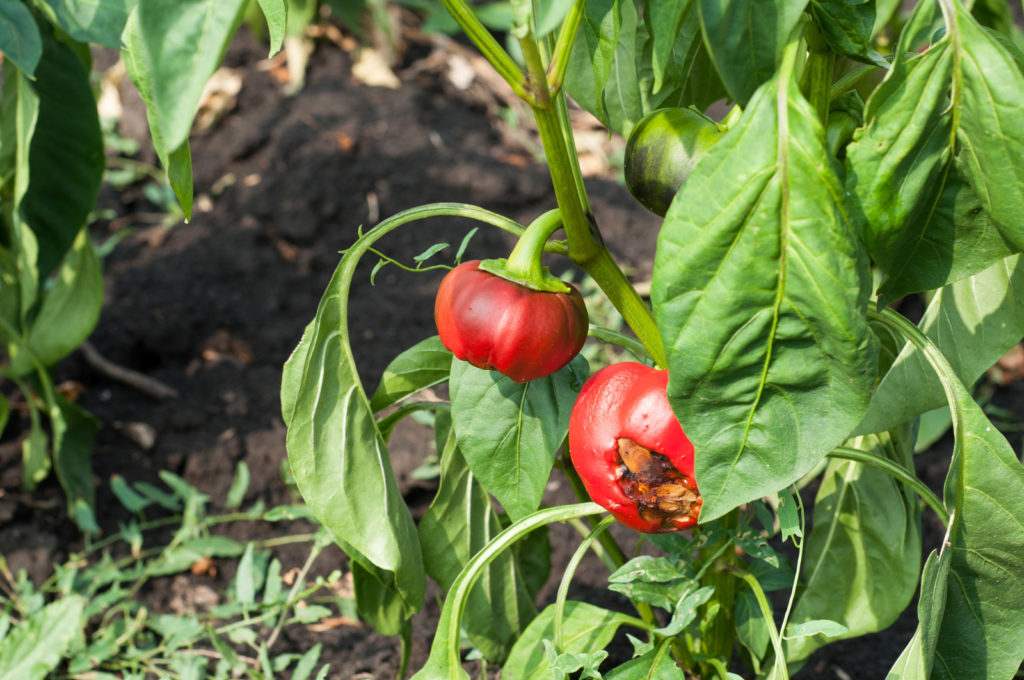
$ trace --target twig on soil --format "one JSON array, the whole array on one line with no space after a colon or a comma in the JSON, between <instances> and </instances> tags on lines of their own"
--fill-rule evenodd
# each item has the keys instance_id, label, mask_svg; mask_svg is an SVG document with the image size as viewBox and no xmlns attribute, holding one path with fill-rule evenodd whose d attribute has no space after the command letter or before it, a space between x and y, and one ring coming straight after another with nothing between
<instances>
[{"instance_id":1,"label":"twig on soil","mask_svg":"<svg viewBox=\"0 0 1024 680\"><path fill-rule=\"evenodd\" d=\"M118 365L104 358L89 341L85 341L80 346L83 356L89 365L109 377L124 383L145 394L154 398L163 400L170 399L176 399L179 395L178 391L156 379L142 374L136 371Z\"/></svg>"}]
</instances>

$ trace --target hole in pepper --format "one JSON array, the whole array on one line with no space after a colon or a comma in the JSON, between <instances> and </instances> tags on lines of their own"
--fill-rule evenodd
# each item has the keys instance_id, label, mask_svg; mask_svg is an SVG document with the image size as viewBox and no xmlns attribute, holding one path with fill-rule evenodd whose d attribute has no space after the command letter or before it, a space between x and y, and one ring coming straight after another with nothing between
<instances>
[{"instance_id":1,"label":"hole in pepper","mask_svg":"<svg viewBox=\"0 0 1024 680\"><path fill-rule=\"evenodd\" d=\"M662 529L678 529L678 522L686 522L688 526L695 523L701 506L701 499L693 479L680 472L663 453L650 450L627 438L619 438L617 444L620 464L618 479L620 486L625 494L637 503L640 517L647 521L659 523Z\"/></svg>"}]
</instances>

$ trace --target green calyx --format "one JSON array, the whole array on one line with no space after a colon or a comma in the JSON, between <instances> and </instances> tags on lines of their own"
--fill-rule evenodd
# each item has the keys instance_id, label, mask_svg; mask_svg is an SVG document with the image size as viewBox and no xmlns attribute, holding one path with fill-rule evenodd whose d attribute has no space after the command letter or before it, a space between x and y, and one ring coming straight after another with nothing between
<instances>
[{"instance_id":1,"label":"green calyx","mask_svg":"<svg viewBox=\"0 0 1024 680\"><path fill-rule=\"evenodd\" d=\"M543 249L549 237L562 226L559 210L555 209L541 215L530 224L507 259L488 259L480 262L479 269L499 277L538 291L557 293L569 293L571 289L568 285L550 273L549 269L542 264Z\"/></svg>"}]
</instances>

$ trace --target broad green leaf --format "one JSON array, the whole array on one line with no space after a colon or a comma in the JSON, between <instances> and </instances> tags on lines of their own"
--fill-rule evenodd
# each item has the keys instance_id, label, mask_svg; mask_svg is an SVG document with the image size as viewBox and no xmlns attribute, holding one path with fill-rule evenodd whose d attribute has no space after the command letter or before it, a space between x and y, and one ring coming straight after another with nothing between
<instances>
[{"instance_id":1,"label":"broad green leaf","mask_svg":"<svg viewBox=\"0 0 1024 680\"><path fill-rule=\"evenodd\" d=\"M761 0L695 0L699 9L706 47L732 101L744 107L757 89L774 75L787 39L799 20L808 0L776 0L772 2Z\"/></svg>"},{"instance_id":2,"label":"broad green leaf","mask_svg":"<svg viewBox=\"0 0 1024 680\"><path fill-rule=\"evenodd\" d=\"M113 49L121 49L121 36L129 14L139 0L37 0L37 4L46 8L54 21L74 40L85 43L97 43Z\"/></svg>"},{"instance_id":3,"label":"broad green leaf","mask_svg":"<svg viewBox=\"0 0 1024 680\"><path fill-rule=\"evenodd\" d=\"M272 56L280 50L282 46L287 23L287 6L284 0L257 0L266 20L270 38L269 56Z\"/></svg>"},{"instance_id":4,"label":"broad green leaf","mask_svg":"<svg viewBox=\"0 0 1024 680\"><path fill-rule=\"evenodd\" d=\"M9 60L29 77L33 77L43 50L42 42L37 25L28 7L20 0L0 0L0 50L5 60Z\"/></svg>"},{"instance_id":5,"label":"broad green leaf","mask_svg":"<svg viewBox=\"0 0 1024 680\"><path fill-rule=\"evenodd\" d=\"M700 37L697 11L692 0L666 0L646 3L645 8L647 12L645 16L647 28L651 36L651 61L654 77L654 90L659 91L663 84L666 70L670 62L681 34L684 40L689 36L691 42ZM690 24L688 31L683 28L685 24Z\"/></svg>"},{"instance_id":6,"label":"broad green leaf","mask_svg":"<svg viewBox=\"0 0 1024 680\"><path fill-rule=\"evenodd\" d=\"M961 146L961 156L965 157L968 177L986 210L1001 228L1006 239L1019 250L1024 250L1024 165L1024 105L1020 96L1024 89L1024 76L1009 51L978 25L974 18L957 3L956 28L949 27L949 39L958 38L961 51L957 63L961 70L954 73L955 105L959 114L958 142Z\"/></svg>"},{"instance_id":7,"label":"broad green leaf","mask_svg":"<svg viewBox=\"0 0 1024 680\"><path fill-rule=\"evenodd\" d=\"M192 178L188 134L206 82L218 66L243 15L246 0L149 0L137 5L130 15L122 37L124 44L123 54L128 73L147 106L147 116L154 145L187 219L191 216ZM167 40L167 35L173 35L175 40Z\"/></svg>"},{"instance_id":8,"label":"broad green leaf","mask_svg":"<svg viewBox=\"0 0 1024 680\"><path fill-rule=\"evenodd\" d=\"M442 455L442 472L437 494L420 522L419 534L426 572L447 592L471 557L482 549L502 528L489 496L481 487L465 462L456 444L454 435L450 434ZM503 553L485 570L470 593L463 621L468 637L488 660L499 663L505 659L513 643L537 613L524 585L514 551L510 550Z\"/></svg>"},{"instance_id":9,"label":"broad green leaf","mask_svg":"<svg viewBox=\"0 0 1024 680\"><path fill-rule=\"evenodd\" d=\"M1010 348L1024 337L1024 262L1019 255L1013 255L977 274L942 288L931 299L919 325L922 330L946 356L960 380L971 385ZM913 345L907 343L877 386L867 414L857 428L858 433L884 431L946 403L940 383L934 372Z\"/></svg>"},{"instance_id":10,"label":"broad green leaf","mask_svg":"<svg viewBox=\"0 0 1024 680\"><path fill-rule=\"evenodd\" d=\"M880 304L885 304L911 293L939 288L982 271L1012 254L1012 249L1006 242L997 226L983 208L975 191L955 168L950 174L931 212L919 221L908 224L904 231L905 237L888 259L890 263L889 276L878 292Z\"/></svg>"},{"instance_id":11,"label":"broad green leaf","mask_svg":"<svg viewBox=\"0 0 1024 680\"><path fill-rule=\"evenodd\" d=\"M53 393L53 403L49 405L51 425L53 433L53 455L54 469L65 494L69 515L83 533L97 534L100 530L95 518L95 492L93 482L92 455L94 442L100 426L95 417L60 394Z\"/></svg>"},{"instance_id":12,"label":"broad green leaf","mask_svg":"<svg viewBox=\"0 0 1024 680\"><path fill-rule=\"evenodd\" d=\"M871 46L876 16L876 8L873 0L811 0L809 7L812 16L818 28L831 49L837 53L862 61L887 68L889 63Z\"/></svg>"},{"instance_id":13,"label":"broad green leaf","mask_svg":"<svg viewBox=\"0 0 1024 680\"><path fill-rule=\"evenodd\" d=\"M443 346L438 336L432 336L399 354L386 368L379 384L370 401L370 407L373 412L377 412L418 391L445 381L448 377L452 361L452 353Z\"/></svg>"},{"instance_id":14,"label":"broad green leaf","mask_svg":"<svg viewBox=\"0 0 1024 680\"><path fill-rule=\"evenodd\" d=\"M759 660L764 658L771 642L770 637L764 616L756 597L749 587L744 587L736 594L735 607L735 627L737 640L750 651L752 659Z\"/></svg>"},{"instance_id":15,"label":"broad green leaf","mask_svg":"<svg viewBox=\"0 0 1024 680\"><path fill-rule=\"evenodd\" d=\"M1013 678L1024 660L1024 537L1024 467L1007 441L991 423L958 380L953 385L959 421L955 428L958 444L945 484L944 501L953 514L949 543L952 554L944 609L936 643L932 678L953 680L966 677Z\"/></svg>"},{"instance_id":16,"label":"broad green leaf","mask_svg":"<svg viewBox=\"0 0 1024 680\"><path fill-rule=\"evenodd\" d=\"M921 554L920 514L917 495L883 471L851 461L832 460L826 470L815 500L812 531L805 547L806 562L790 624L797 627L807 622L826 619L842 624L847 630L829 638L812 634L784 642L787 662L804 659L819 647L836 639L855 637L885 629L894 622L910 602L916 590ZM909 469L914 469L909 428L903 431L860 437L848 442L854 448L873 453Z\"/></svg>"},{"instance_id":17,"label":"broad green leaf","mask_svg":"<svg viewBox=\"0 0 1024 680\"><path fill-rule=\"evenodd\" d=\"M50 287L44 294L38 314L32 322L25 342L35 360L45 366L51 366L77 348L92 332L99 318L103 300L103 282L101 264L87 230L83 228L73 244ZM16 372L23 373L31 370L31 366L22 365L27 356L21 353L12 364Z\"/></svg>"},{"instance_id":18,"label":"broad green leaf","mask_svg":"<svg viewBox=\"0 0 1024 680\"><path fill-rule=\"evenodd\" d=\"M346 252L326 290L314 318L283 370L281 395L283 416L288 429L286 440L290 467L299 489L318 521L335 535L351 557L382 587L375 598L368 589L361 602L390 603L386 610L394 612L396 601L404 619L419 609L423 602L425 581L418 536L409 511L399 491L384 442L379 433L359 377L348 340L348 293L362 249L355 247ZM376 237L372 232L356 245L364 246Z\"/></svg>"},{"instance_id":19,"label":"broad green leaf","mask_svg":"<svg viewBox=\"0 0 1024 680\"><path fill-rule=\"evenodd\" d=\"M75 639L82 634L84 599L77 595L63 598L44 607L14 627L0 645L0 677L22 680L43 680L54 670Z\"/></svg>"},{"instance_id":20,"label":"broad green leaf","mask_svg":"<svg viewBox=\"0 0 1024 680\"><path fill-rule=\"evenodd\" d=\"M866 126L855 133L854 140L847 148L846 183L862 225L862 237L876 263L891 276L900 277L911 259L923 259L929 254L925 236L942 197L955 200L956 192L942 193L952 169L952 155L950 151L951 120L947 114L949 81L954 57L947 48L932 48L922 55L906 60L898 60L883 82L868 99L864 115ZM933 220L942 228L940 215Z\"/></svg>"},{"instance_id":21,"label":"broad green leaf","mask_svg":"<svg viewBox=\"0 0 1024 680\"><path fill-rule=\"evenodd\" d=\"M533 5L536 9L534 17L535 29L535 35L539 38L558 29L567 13L573 4L573 0L539 0Z\"/></svg>"},{"instance_id":22,"label":"broad green leaf","mask_svg":"<svg viewBox=\"0 0 1024 680\"><path fill-rule=\"evenodd\" d=\"M790 78L769 83L753 97L739 122L706 154L672 202L659 237L652 288L653 307L669 353L669 400L697 451L696 477L703 496L702 521L710 521L740 504L777 491L811 470L861 419L873 385L876 344L864 320L870 283L866 258L847 220L844 191L828 158L821 126Z\"/></svg>"},{"instance_id":23,"label":"broad green leaf","mask_svg":"<svg viewBox=\"0 0 1024 680\"><path fill-rule=\"evenodd\" d=\"M358 560L362 559L354 548L342 544L342 548L351 555L357 556L349 563L353 578L353 586L357 610L360 618L371 625L378 633L391 636L400 635L404 637L410 634L409 617L409 603L404 599L405 595L393 585L395 578L390 572Z\"/></svg>"},{"instance_id":24,"label":"broad green leaf","mask_svg":"<svg viewBox=\"0 0 1024 680\"><path fill-rule=\"evenodd\" d=\"M562 623L563 645L558 651L564 653L582 653L602 649L609 643L619 627L629 620L625 615L583 602L568 600L565 604ZM548 671L549 663L542 644L542 640L551 640L554 632L555 605L549 605L536 617L516 643L502 669L502 675L521 680L546 680L549 676Z\"/></svg>"},{"instance_id":25,"label":"broad green leaf","mask_svg":"<svg viewBox=\"0 0 1024 680\"><path fill-rule=\"evenodd\" d=\"M566 367L550 376L525 383L518 383L495 372L479 369L459 360L452 361L450 385L453 423L460 449L470 468L487 491L494 495L514 521L538 509L558 449L567 433L569 415L579 390L587 375L586 360L578 356Z\"/></svg>"}]
</instances>

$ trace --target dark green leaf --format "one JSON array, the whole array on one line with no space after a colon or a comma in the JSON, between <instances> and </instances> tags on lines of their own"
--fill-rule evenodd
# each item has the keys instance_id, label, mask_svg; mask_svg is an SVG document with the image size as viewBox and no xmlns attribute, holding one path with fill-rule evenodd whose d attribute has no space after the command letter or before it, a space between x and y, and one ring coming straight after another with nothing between
<instances>
[{"instance_id":1,"label":"dark green leaf","mask_svg":"<svg viewBox=\"0 0 1024 680\"><path fill-rule=\"evenodd\" d=\"M919 325L923 332L932 339L947 358L961 381L970 385L1024 336L1024 263L1019 255L1014 255L977 274L942 288L933 296ZM942 406L945 402L940 383L920 352L907 342L892 366L880 381L863 422L857 428L858 433L883 431L910 420L924 412Z\"/></svg>"},{"instance_id":2,"label":"dark green leaf","mask_svg":"<svg viewBox=\"0 0 1024 680\"><path fill-rule=\"evenodd\" d=\"M30 11L21 0L0 0L0 53L26 74L32 78L41 57L43 49L41 37L35 21Z\"/></svg>"},{"instance_id":3,"label":"dark green leaf","mask_svg":"<svg viewBox=\"0 0 1024 680\"><path fill-rule=\"evenodd\" d=\"M1019 547L1024 544L1024 469L1010 445L986 417L961 383L953 384L959 419L957 430L958 446L945 483L944 502L953 514L949 543L952 554L944 610L936 644L932 678L960 679L965 677L1012 678L1024 660L1024 552Z\"/></svg>"},{"instance_id":4,"label":"dark green leaf","mask_svg":"<svg viewBox=\"0 0 1024 680\"><path fill-rule=\"evenodd\" d=\"M886 304L910 293L935 289L975 274L1012 254L1012 250L982 205L974 189L954 169L928 215L916 222L911 222L903 231L904 236L889 258L889 276L879 291L880 304Z\"/></svg>"},{"instance_id":5,"label":"dark green leaf","mask_svg":"<svg viewBox=\"0 0 1024 680\"><path fill-rule=\"evenodd\" d=\"M569 365L552 375L525 383L518 383L495 372L482 370L458 360L452 362L450 384L453 422L460 449L470 468L487 491L495 496L514 521L538 509L558 449L567 433L569 416L577 394L587 374L586 360L578 356Z\"/></svg>"},{"instance_id":6,"label":"dark green leaf","mask_svg":"<svg viewBox=\"0 0 1024 680\"><path fill-rule=\"evenodd\" d=\"M443 345L438 336L432 336L399 354L386 368L379 384L370 401L370 410L377 412L418 391L445 381L448 377L452 361L452 354Z\"/></svg>"},{"instance_id":7,"label":"dark green leaf","mask_svg":"<svg viewBox=\"0 0 1024 680\"><path fill-rule=\"evenodd\" d=\"M583 653L602 649L609 643L619 627L626 622L624 615L583 602L568 600L565 604L562 623L563 645L559 652L566 653ZM553 636L555 605L550 605L537 616L517 642L502 669L503 675L520 680L546 680L549 676L549 662L542 645L542 640L550 640Z\"/></svg>"},{"instance_id":8,"label":"dark green leaf","mask_svg":"<svg viewBox=\"0 0 1024 680\"><path fill-rule=\"evenodd\" d=\"M395 577L392 573L353 559L350 565L357 609L360 618L369 623L375 630L384 635L408 635L410 630L409 617L410 606L402 592L394 586ZM350 555L358 555L354 548L348 548L342 545Z\"/></svg>"},{"instance_id":9,"label":"dark green leaf","mask_svg":"<svg viewBox=\"0 0 1024 680\"><path fill-rule=\"evenodd\" d=\"M38 274L40 282L58 266L78 235L95 203L105 166L102 136L88 72L74 51L66 44L55 39L50 28L45 25L41 31L44 49L32 86L38 98L38 116L31 139L28 162L28 187L20 203L20 217L31 227L38 243Z\"/></svg>"},{"instance_id":10,"label":"dark green leaf","mask_svg":"<svg viewBox=\"0 0 1024 680\"><path fill-rule=\"evenodd\" d=\"M97 43L112 49L120 49L121 45L120 38L130 12L139 0L37 0L37 4L46 6L55 21L74 40L84 43Z\"/></svg>"},{"instance_id":11,"label":"dark green leaf","mask_svg":"<svg viewBox=\"0 0 1024 680\"><path fill-rule=\"evenodd\" d=\"M736 594L735 609L735 617L736 633L739 641L750 651L752 658L758 660L764 658L770 643L770 636L762 611L755 595L749 588L744 588Z\"/></svg>"},{"instance_id":12,"label":"dark green leaf","mask_svg":"<svg viewBox=\"0 0 1024 680\"><path fill-rule=\"evenodd\" d=\"M78 596L70 596L47 605L20 623L0 643L0 677L22 680L43 680L54 670L75 639L82 634L84 599Z\"/></svg>"},{"instance_id":13,"label":"dark green leaf","mask_svg":"<svg viewBox=\"0 0 1024 680\"><path fill-rule=\"evenodd\" d=\"M808 621L828 619L843 625L847 630L827 638L806 632L798 639L785 640L787 662L803 659L832 639L854 637L883 630L891 625L909 604L916 590L921 554L920 512L916 495L882 470L850 461L832 460L826 470L815 501L812 530L806 545L806 566L791 619L794 628ZM913 455L909 427L903 431L860 437L849 442L853 448L871 452L908 469L913 469Z\"/></svg>"},{"instance_id":14,"label":"dark green leaf","mask_svg":"<svg viewBox=\"0 0 1024 680\"><path fill-rule=\"evenodd\" d=\"M875 3L871 0L811 0L810 10L815 22L831 49L839 54L887 68L889 63L871 46L876 16Z\"/></svg>"},{"instance_id":15,"label":"dark green leaf","mask_svg":"<svg viewBox=\"0 0 1024 680\"><path fill-rule=\"evenodd\" d=\"M368 401L362 387L347 338L348 291L361 252L356 248L347 251L327 288L312 323L307 328L298 347L286 363L282 379L281 399L284 419L288 428L286 442L290 467L302 495L319 522L329 529L361 568L360 576L366 585L361 594L356 589L361 614L370 611L381 613L380 621L393 624L417 611L423 602L425 580L416 526L400 494L384 442L376 427ZM375 236L363 236L363 244Z\"/></svg>"},{"instance_id":16,"label":"dark green leaf","mask_svg":"<svg viewBox=\"0 0 1024 680\"><path fill-rule=\"evenodd\" d=\"M447 593L469 559L483 548L502 528L487 493L483 490L466 464L456 444L454 436L450 435L441 457L441 478L437 494L419 524L419 535L426 571ZM470 592L463 623L469 638L488 660L500 663L507 655L513 643L537 612L526 591L514 551L506 551L488 566Z\"/></svg>"},{"instance_id":17,"label":"dark green leaf","mask_svg":"<svg viewBox=\"0 0 1024 680\"><path fill-rule=\"evenodd\" d=\"M93 445L101 424L90 414L58 393L49 409L53 434L53 452L54 468L58 479L65 492L69 515L84 533L97 534L100 530L95 519L95 493L93 484L92 463Z\"/></svg>"},{"instance_id":18,"label":"dark green leaf","mask_svg":"<svg viewBox=\"0 0 1024 680\"><path fill-rule=\"evenodd\" d=\"M784 82L772 81L752 98L741 119L706 153L672 203L659 236L652 288L653 308L669 354L669 399L696 450L696 477L703 496L702 521L712 520L740 504L777 491L809 471L835 444L844 439L865 411L874 381L876 344L864 319L870 283L866 257L848 222L844 192L824 147L824 134L814 114L789 78Z\"/></svg>"},{"instance_id":19,"label":"dark green leaf","mask_svg":"<svg viewBox=\"0 0 1024 680\"><path fill-rule=\"evenodd\" d=\"M610 0L594 0L586 3L584 13L572 52L566 76L566 87L569 93L586 109L602 120L606 119L603 103L603 92L611 71L616 52L620 42L621 20L618 5L627 4ZM630 34L624 38L631 42L634 37Z\"/></svg>"},{"instance_id":20,"label":"dark green leaf","mask_svg":"<svg viewBox=\"0 0 1024 680\"><path fill-rule=\"evenodd\" d=\"M704 33L706 47L731 99L744 107L759 86L771 79L774 74L787 39L794 28L807 4L807 0L778 0L774 2L759 0L696 0Z\"/></svg>"},{"instance_id":21,"label":"dark green leaf","mask_svg":"<svg viewBox=\"0 0 1024 680\"><path fill-rule=\"evenodd\" d=\"M692 0L666 0L662 1L648 2L645 7L649 17L646 23L651 36L651 61L654 78L654 90L659 92L664 81L666 69L671 60L681 33L684 40L689 36L689 42L700 39L697 11L694 7Z\"/></svg>"},{"instance_id":22,"label":"dark green leaf","mask_svg":"<svg viewBox=\"0 0 1024 680\"><path fill-rule=\"evenodd\" d=\"M45 366L53 365L76 349L92 332L99 318L103 300L103 282L101 265L87 230L83 228L79 233L54 279L51 287L45 291L38 314L31 323L26 343L35 360ZM22 373L31 370L31 366L22 366L19 361L28 358L22 353L12 361L16 371Z\"/></svg>"}]
</instances>

